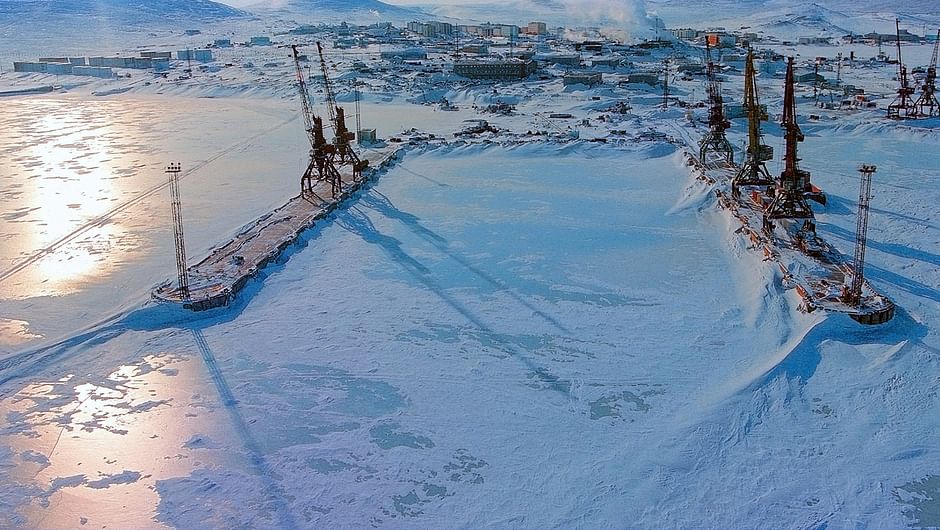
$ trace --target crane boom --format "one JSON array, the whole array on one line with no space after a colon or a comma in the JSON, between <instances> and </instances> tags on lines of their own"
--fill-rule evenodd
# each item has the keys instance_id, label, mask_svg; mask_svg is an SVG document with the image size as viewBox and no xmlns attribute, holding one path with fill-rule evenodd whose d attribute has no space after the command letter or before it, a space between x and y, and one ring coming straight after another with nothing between
<instances>
[{"instance_id":1,"label":"crane boom","mask_svg":"<svg viewBox=\"0 0 940 530\"><path fill-rule=\"evenodd\" d=\"M707 89L710 103L709 114L709 131L700 142L700 160L704 163L709 152L719 153L728 164L733 165L733 148L726 138L725 132L731 125L724 114L720 84L716 72L716 67L711 57L709 44L706 40L706 52L708 87Z\"/></svg>"},{"instance_id":2,"label":"crane boom","mask_svg":"<svg viewBox=\"0 0 940 530\"><path fill-rule=\"evenodd\" d=\"M899 25L899 19L896 18L896 42L898 57L899 79L902 83L906 83L906 72L903 65L901 54L901 43ZM904 79L902 80L902 75Z\"/></svg>"},{"instance_id":3,"label":"crane boom","mask_svg":"<svg viewBox=\"0 0 940 530\"><path fill-rule=\"evenodd\" d=\"M321 42L317 40L316 44L324 80L324 86L327 98L327 104L330 120L335 125L337 113L336 112L336 99L332 87L328 71L328 67L324 57Z\"/></svg>"},{"instance_id":4,"label":"crane boom","mask_svg":"<svg viewBox=\"0 0 940 530\"><path fill-rule=\"evenodd\" d=\"M744 106L748 119L748 143L744 162L732 182L732 193L737 197L739 185L749 184L754 185L771 185L773 181L765 164L766 161L772 159L772 147L763 144L760 128L760 121L766 121L768 117L765 110L761 107L757 90L756 75L753 50L748 49L745 70Z\"/></svg>"},{"instance_id":5,"label":"crane boom","mask_svg":"<svg viewBox=\"0 0 940 530\"><path fill-rule=\"evenodd\" d=\"M917 109L917 116L931 118L940 115L940 100L937 99L936 92L938 49L940 49L940 29L938 29L937 36L930 61L927 67L926 76L922 88L921 95L915 104Z\"/></svg>"},{"instance_id":6,"label":"crane boom","mask_svg":"<svg viewBox=\"0 0 940 530\"><path fill-rule=\"evenodd\" d=\"M906 66L903 64L901 54L901 44L899 24L899 19L896 19L896 35L898 59L898 75L899 85L898 94L894 101L887 108L888 112L887 117L891 119L906 119L915 118L917 114L917 104L913 101L912 97L915 92L914 88L910 86L908 79L908 72Z\"/></svg>"},{"instance_id":7,"label":"crane boom","mask_svg":"<svg viewBox=\"0 0 940 530\"><path fill-rule=\"evenodd\" d=\"M314 130L314 125L312 107L310 103L307 86L300 61L300 55L296 45L292 45L291 48L296 71L297 80L297 84L301 99L303 118L311 147L315 147L316 142Z\"/></svg>"},{"instance_id":8,"label":"crane boom","mask_svg":"<svg viewBox=\"0 0 940 530\"><path fill-rule=\"evenodd\" d=\"M334 129L334 143L339 164L351 164L354 179L359 177L361 173L368 165L368 160L361 160L349 143L357 136L346 128L344 109L337 105L330 78L329 71L323 52L321 43L316 41L323 77L325 90L327 98L327 106Z\"/></svg>"},{"instance_id":9,"label":"crane boom","mask_svg":"<svg viewBox=\"0 0 940 530\"><path fill-rule=\"evenodd\" d=\"M938 58L938 51L940 51L940 29L938 29L934 47L932 53L929 65L927 66L932 67L936 70Z\"/></svg>"}]
</instances>

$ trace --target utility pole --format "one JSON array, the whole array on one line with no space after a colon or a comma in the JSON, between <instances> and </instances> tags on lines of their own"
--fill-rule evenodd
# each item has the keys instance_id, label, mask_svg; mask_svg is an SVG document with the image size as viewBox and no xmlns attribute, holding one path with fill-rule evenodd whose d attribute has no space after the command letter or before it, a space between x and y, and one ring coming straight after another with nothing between
<instances>
[{"instance_id":1,"label":"utility pole","mask_svg":"<svg viewBox=\"0 0 940 530\"><path fill-rule=\"evenodd\" d=\"M355 108L356 116L356 133L357 143L361 144L361 136L362 132L361 123L360 97L359 84L358 77L354 81Z\"/></svg>"},{"instance_id":2,"label":"utility pole","mask_svg":"<svg viewBox=\"0 0 940 530\"><path fill-rule=\"evenodd\" d=\"M174 234L179 291L180 298L183 300L189 300L190 296L184 238L179 187L179 175L181 171L181 166L179 163L171 164L166 169L171 198L171 208Z\"/></svg>"},{"instance_id":3,"label":"utility pole","mask_svg":"<svg viewBox=\"0 0 940 530\"><path fill-rule=\"evenodd\" d=\"M818 72L819 66L819 61L814 61L814 69L813 90L814 104L818 105L818 82L819 76Z\"/></svg>"},{"instance_id":4,"label":"utility pole","mask_svg":"<svg viewBox=\"0 0 940 530\"><path fill-rule=\"evenodd\" d=\"M663 63L664 67L663 94L663 108L664 110L668 108L669 82L669 59L665 58Z\"/></svg>"}]
</instances>

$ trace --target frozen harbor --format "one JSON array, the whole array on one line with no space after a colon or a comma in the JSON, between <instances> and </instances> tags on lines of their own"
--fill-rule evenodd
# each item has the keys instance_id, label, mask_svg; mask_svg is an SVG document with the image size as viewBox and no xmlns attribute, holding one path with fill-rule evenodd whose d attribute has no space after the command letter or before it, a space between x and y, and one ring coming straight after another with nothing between
<instances>
[{"instance_id":1,"label":"frozen harbor","mask_svg":"<svg viewBox=\"0 0 940 530\"><path fill-rule=\"evenodd\" d=\"M774 350L795 331L779 325L755 326L755 305L736 286L716 212L701 212L702 190L689 183L680 158L670 146L653 144L641 149L530 147L441 149L408 158L321 230L237 312L192 322L188 315L168 324L157 308L146 308L100 332L61 347L60 361L41 370L47 375L3 400L4 415L12 420L5 441L23 463L4 482L18 484L23 470L33 477L20 486L44 489L45 499L16 510L26 523L46 520L69 524L66 514L106 525L116 491L156 491L160 498L150 508L155 519L176 526L281 526L287 522L316 526L518 524L537 527L565 521L595 525L641 516L645 503L623 503L649 488L636 482L665 465L660 443L679 441L674 425L717 386L759 360L744 355L756 344ZM521 508L508 490L532 491L539 507ZM735 338L713 325L716 312L739 333ZM786 304L767 299L770 314L788 315ZM80 454L97 445L95 460ZM565 467L551 463L564 453ZM138 503L154 497L130 494ZM121 451L106 450L120 439Z\"/></svg>"},{"instance_id":2,"label":"frozen harbor","mask_svg":"<svg viewBox=\"0 0 940 530\"><path fill-rule=\"evenodd\" d=\"M387 44L334 48L349 27L306 29L323 33L339 103L387 143L364 154L402 148L400 160L287 248L285 256L261 271L227 309L196 314L150 301L150 290L173 276L173 247L164 166L179 161L187 248L191 264L297 193L309 152L286 48L275 46L214 47L215 60L181 76L187 61L175 61L170 74L130 71L109 80L29 73L0 74L0 92L8 89L0 113L0 373L0 528L83 528L934 528L940 525L940 418L940 252L939 119L898 122L883 117L896 85L896 66L875 59L876 45L793 44L810 27L837 36L844 26L894 27L894 13L851 14L846 2L831 0L799 11L783 2L725 20L767 36L757 84L770 118L763 136L778 156L767 164L774 177L781 172L782 61L769 52L796 56L804 77L817 57L827 57L819 71L865 91L867 106L838 109L813 106L811 81L796 85L801 163L829 200L813 207L819 235L845 255L854 253L859 163L876 164L865 273L872 285L898 304L896 317L884 325L863 327L841 314L799 311L800 300L716 202L724 183L696 179L687 157L705 131L700 49L687 42L589 55L580 68L604 73L598 86L565 83L569 66L545 64L524 82L476 82L453 75L448 41L419 62L383 57ZM314 35L283 33L306 21L295 11L264 11L255 19L236 14L194 36L169 27L55 41L59 52L129 54L270 33L311 53ZM729 110L743 99L740 57L722 52L722 87ZM515 43L575 49L568 38L596 38L589 30ZM713 7L653 5L685 24ZM327 114L317 65L307 69L316 113ZM925 65L933 47L915 42L903 47L911 65ZM666 58L675 67L667 109L657 82ZM42 57L45 27L22 40L30 59ZM734 117L727 135L735 149L744 144L745 122ZM26 56L2 35L0 60ZM564 1L547 10L561 19L577 1ZM833 56L842 51L856 55L837 72ZM909 29L938 19L910 17Z\"/></svg>"},{"instance_id":3,"label":"frozen harbor","mask_svg":"<svg viewBox=\"0 0 940 530\"><path fill-rule=\"evenodd\" d=\"M703 184L690 179L682 157L668 144L651 143L627 150L592 146L448 147L412 154L323 228L315 229L286 265L258 283L254 297L230 311L201 320L148 306L47 352L53 360L36 364L28 380L5 383L3 444L12 467L3 468L4 525L161 524L177 527L394 526L615 526L626 519L645 526L731 525L751 520L846 523L851 514L864 502L872 525L897 525L904 517L892 494L858 498L857 489L899 482L932 453L921 434L934 420L904 406L910 373L900 366L930 361L920 326L905 317L858 340L858 328L845 317L800 316L776 290L757 255L739 247L723 215L713 209ZM872 392L843 369L846 362L878 379L890 375L892 393ZM799 499L798 503L750 505L754 490L771 484L776 498ZM891 422L891 434L875 427L875 419ZM134 506L115 515L116 501ZM839 472L817 474L821 462Z\"/></svg>"}]
</instances>

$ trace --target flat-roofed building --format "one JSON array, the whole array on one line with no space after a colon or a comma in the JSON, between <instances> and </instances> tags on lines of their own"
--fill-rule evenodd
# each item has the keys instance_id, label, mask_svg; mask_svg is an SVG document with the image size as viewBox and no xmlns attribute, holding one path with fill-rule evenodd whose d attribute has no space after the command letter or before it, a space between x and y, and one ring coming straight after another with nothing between
<instances>
[{"instance_id":1,"label":"flat-roofed building","mask_svg":"<svg viewBox=\"0 0 940 530\"><path fill-rule=\"evenodd\" d=\"M536 71L536 64L533 60L510 59L499 61L459 61L454 64L454 73L461 76L473 79L484 79L501 80L522 79L526 78Z\"/></svg>"},{"instance_id":2,"label":"flat-roofed building","mask_svg":"<svg viewBox=\"0 0 940 530\"><path fill-rule=\"evenodd\" d=\"M563 77L563 84L566 86L578 85L595 86L603 83L603 78L601 72L568 72Z\"/></svg>"},{"instance_id":3,"label":"flat-roofed building","mask_svg":"<svg viewBox=\"0 0 940 530\"><path fill-rule=\"evenodd\" d=\"M527 33L533 35L545 35L548 33L547 26L546 22L530 22L527 26Z\"/></svg>"}]
</instances>

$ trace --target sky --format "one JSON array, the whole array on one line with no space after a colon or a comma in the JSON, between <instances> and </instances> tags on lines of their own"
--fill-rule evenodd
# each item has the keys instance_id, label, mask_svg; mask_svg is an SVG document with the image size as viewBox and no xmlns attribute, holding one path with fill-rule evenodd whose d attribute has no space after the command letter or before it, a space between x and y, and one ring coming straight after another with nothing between
<instances>
[{"instance_id":1,"label":"sky","mask_svg":"<svg viewBox=\"0 0 940 530\"><path fill-rule=\"evenodd\" d=\"M462 3L467 3L466 0L381 0L387 4L404 6L409 5L438 5L449 4L458 5ZM260 0L216 0L222 3L236 7L241 8L254 4L258 4Z\"/></svg>"}]
</instances>

